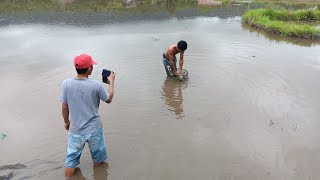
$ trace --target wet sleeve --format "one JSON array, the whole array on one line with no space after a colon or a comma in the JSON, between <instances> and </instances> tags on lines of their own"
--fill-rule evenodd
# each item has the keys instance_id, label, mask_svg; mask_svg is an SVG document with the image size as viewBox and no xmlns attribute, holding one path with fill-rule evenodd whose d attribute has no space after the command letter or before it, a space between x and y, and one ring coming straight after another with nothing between
<instances>
[{"instance_id":1,"label":"wet sleeve","mask_svg":"<svg viewBox=\"0 0 320 180\"><path fill-rule=\"evenodd\" d=\"M68 104L67 101L67 92L66 81L63 81L61 89L60 100L62 103Z\"/></svg>"},{"instance_id":2,"label":"wet sleeve","mask_svg":"<svg viewBox=\"0 0 320 180\"><path fill-rule=\"evenodd\" d=\"M104 89L101 83L99 83L99 88L98 92L99 94L99 98L103 101L107 101L109 98L109 93L105 90Z\"/></svg>"}]
</instances>

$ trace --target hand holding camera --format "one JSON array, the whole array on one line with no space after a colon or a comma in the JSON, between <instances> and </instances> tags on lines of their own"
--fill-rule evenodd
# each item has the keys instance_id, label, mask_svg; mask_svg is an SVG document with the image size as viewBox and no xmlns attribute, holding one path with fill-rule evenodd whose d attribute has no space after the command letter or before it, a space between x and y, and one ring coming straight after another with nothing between
<instances>
[{"instance_id":1,"label":"hand holding camera","mask_svg":"<svg viewBox=\"0 0 320 180\"><path fill-rule=\"evenodd\" d=\"M114 72L109 70L103 69L102 74L102 81L107 84L113 84L115 79L115 74Z\"/></svg>"}]
</instances>

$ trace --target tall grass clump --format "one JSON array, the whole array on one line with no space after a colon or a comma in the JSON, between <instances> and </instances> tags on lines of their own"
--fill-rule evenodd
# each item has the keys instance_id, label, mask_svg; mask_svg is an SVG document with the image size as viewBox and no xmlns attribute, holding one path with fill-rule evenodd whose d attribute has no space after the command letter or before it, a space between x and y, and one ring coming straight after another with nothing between
<instances>
[{"instance_id":1,"label":"tall grass clump","mask_svg":"<svg viewBox=\"0 0 320 180\"><path fill-rule=\"evenodd\" d=\"M253 27L257 28L276 34L284 36L296 37L303 38L312 39L316 39L320 38L320 31L314 26L308 24L309 22L313 22L320 21L320 10L301 10L291 11L285 10L263 9L257 9L255 10L250 10L245 13L242 17L243 23L247 24Z\"/></svg>"}]
</instances>

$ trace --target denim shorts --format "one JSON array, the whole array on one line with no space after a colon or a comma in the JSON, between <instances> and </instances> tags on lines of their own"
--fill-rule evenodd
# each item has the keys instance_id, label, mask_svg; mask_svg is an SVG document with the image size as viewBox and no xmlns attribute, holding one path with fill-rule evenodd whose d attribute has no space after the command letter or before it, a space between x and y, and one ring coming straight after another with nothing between
<instances>
[{"instance_id":1,"label":"denim shorts","mask_svg":"<svg viewBox=\"0 0 320 180\"><path fill-rule=\"evenodd\" d=\"M83 150L86 142L88 143L93 162L96 163L100 163L106 161L107 158L106 147L104 139L104 132L102 127L96 131L96 132L84 135L75 135L69 132L68 135L68 145L66 159L66 167L69 168L75 168L79 163L80 165L80 157Z\"/></svg>"}]
</instances>

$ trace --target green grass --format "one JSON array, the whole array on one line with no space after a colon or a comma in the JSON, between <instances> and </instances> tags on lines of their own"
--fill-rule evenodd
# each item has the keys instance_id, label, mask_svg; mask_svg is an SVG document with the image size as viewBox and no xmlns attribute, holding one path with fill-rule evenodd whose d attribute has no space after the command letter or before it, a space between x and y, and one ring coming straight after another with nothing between
<instances>
[{"instance_id":1,"label":"green grass","mask_svg":"<svg viewBox=\"0 0 320 180\"><path fill-rule=\"evenodd\" d=\"M58 11L78 11L76 12L85 11L92 11L99 12L97 11L119 10L130 11L135 10L133 11L138 11L141 9L144 13L144 11L148 11L152 12L156 10L161 12L161 8L165 8L171 11L182 9L186 9L192 7L196 7L197 4L195 0L165 0L167 1L161 0L138 0L138 6L134 8L127 9L121 0L77 0L72 3L67 3L63 4L60 0L0 0L0 14L9 13L15 12L16 13L28 11L41 11L45 10L45 11L49 10Z\"/></svg>"},{"instance_id":2,"label":"green grass","mask_svg":"<svg viewBox=\"0 0 320 180\"><path fill-rule=\"evenodd\" d=\"M307 24L310 22L320 21L320 10L301 10L291 11L285 10L263 9L257 9L255 10L250 10L245 13L242 17L242 21L247 24L253 27L257 28L276 34L284 36L297 37L301 38L314 39L320 38L320 31L314 26Z\"/></svg>"}]
</instances>

